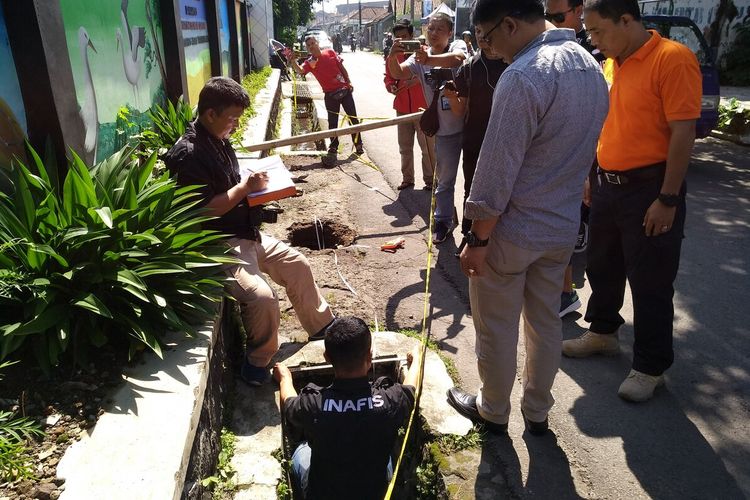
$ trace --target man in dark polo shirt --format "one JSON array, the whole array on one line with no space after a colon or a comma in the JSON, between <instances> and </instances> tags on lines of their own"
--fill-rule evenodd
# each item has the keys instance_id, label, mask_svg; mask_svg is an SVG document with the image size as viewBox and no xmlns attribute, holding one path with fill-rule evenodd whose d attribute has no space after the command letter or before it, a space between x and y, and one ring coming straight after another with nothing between
<instances>
[{"instance_id":1,"label":"man in dark polo shirt","mask_svg":"<svg viewBox=\"0 0 750 500\"><path fill-rule=\"evenodd\" d=\"M372 363L371 345L372 337L366 322L356 317L338 317L325 333L325 359L333 365L335 374L334 383L324 388L310 383L298 395L294 388L291 374L284 364L274 366L274 376L279 383L282 413L287 423L287 431L294 442L304 441L297 447L292 458L292 475L306 500L335 499L381 500L384 496L392 470L391 454L400 428L404 426L414 405L421 351L418 347L408 357L409 370L402 385L383 377L370 384L368 376Z\"/></svg>"},{"instance_id":2,"label":"man in dark polo shirt","mask_svg":"<svg viewBox=\"0 0 750 500\"><path fill-rule=\"evenodd\" d=\"M446 87L444 94L450 102L452 112L456 115L464 117L464 132L462 139L464 186L464 204L469 195L480 152L492 109L493 94L498 80L508 65L497 55L492 53L483 38L477 34L477 44L479 48L467 62L460 67L454 81L455 88ZM464 214L461 226L461 233L465 236L471 229L471 220ZM456 252L456 256L459 256L465 245L465 237ZM466 31L462 36L467 40Z\"/></svg>"},{"instance_id":3,"label":"man in dark polo shirt","mask_svg":"<svg viewBox=\"0 0 750 500\"><path fill-rule=\"evenodd\" d=\"M587 0L584 7L585 22L592 41L614 63L609 112L601 131L597 151L599 174L591 192L590 241L587 258L587 271L592 290L585 318L592 325L580 338L563 341L563 355L582 358L593 354L615 354L619 352L618 329L625 322L619 313L623 303L626 278L632 291L634 340L632 369L619 388L618 395L624 399L636 402L650 400L656 387L663 383L663 374L673 363L673 284L678 271L686 210L684 181L695 138L695 123L701 112L702 77L697 59L690 49L644 28L637 0Z\"/></svg>"},{"instance_id":4,"label":"man in dark polo shirt","mask_svg":"<svg viewBox=\"0 0 750 500\"><path fill-rule=\"evenodd\" d=\"M228 265L225 270L232 279L228 286L230 294L240 303L242 320L247 334L247 351L240 376L250 385L260 385L269 378L268 364L278 349L278 331L280 316L277 296L261 273L266 273L277 283L284 287L303 328L314 338L333 320L333 314L317 288L308 262L303 255L274 238L260 233L261 207L250 207L247 198L248 193L264 189L267 183L266 173L258 173L240 179L238 160L228 138L236 128L238 120L250 101L243 87L233 80L221 77L210 78L199 94L198 117L165 156L165 163L180 185L199 185L202 202L209 215L217 218L204 223L204 227L226 233L232 254L242 260L242 264Z\"/></svg>"},{"instance_id":5,"label":"man in dark polo shirt","mask_svg":"<svg viewBox=\"0 0 750 500\"><path fill-rule=\"evenodd\" d=\"M606 58L596 47L592 45L582 20L583 12L583 0L545 0L545 18L558 28L567 28L576 31L576 41L594 57L596 61L602 64ZM577 310L582 306L573 282L573 262L574 256L571 256L571 262L566 269L561 296L560 316L561 318ZM581 220L578 237L574 251L575 255L585 252L588 241L588 217L589 213L588 200L584 200L581 205Z\"/></svg>"}]
</instances>

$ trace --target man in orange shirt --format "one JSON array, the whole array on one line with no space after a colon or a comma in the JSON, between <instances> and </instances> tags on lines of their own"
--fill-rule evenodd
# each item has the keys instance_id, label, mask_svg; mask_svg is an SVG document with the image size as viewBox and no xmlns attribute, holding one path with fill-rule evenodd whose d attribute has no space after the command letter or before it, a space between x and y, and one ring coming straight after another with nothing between
<instances>
[{"instance_id":1,"label":"man in orange shirt","mask_svg":"<svg viewBox=\"0 0 750 500\"><path fill-rule=\"evenodd\" d=\"M688 48L643 28L637 0L586 0L584 8L585 23L593 44L614 62L613 82L610 91L610 110L602 129L597 150L599 173L591 190L590 237L587 259L587 270L592 290L585 318L592 325L581 337L563 342L563 355L582 358L593 354L615 354L619 352L618 329L625 322L618 312L622 306L626 278L631 285L634 312L634 340L632 369L618 390L619 397L632 401L644 401L651 398L656 387L663 383L663 373L672 365L674 357L672 344L674 280L678 269L685 217L685 177L695 137L695 123L701 112L702 77L696 57Z\"/></svg>"}]
</instances>

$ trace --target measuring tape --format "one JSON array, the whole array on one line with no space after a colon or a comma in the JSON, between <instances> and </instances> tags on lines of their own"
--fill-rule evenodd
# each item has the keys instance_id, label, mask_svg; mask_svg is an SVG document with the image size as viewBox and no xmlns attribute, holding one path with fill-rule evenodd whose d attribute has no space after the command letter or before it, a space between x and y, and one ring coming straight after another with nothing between
<instances>
[{"instance_id":1,"label":"measuring tape","mask_svg":"<svg viewBox=\"0 0 750 500\"><path fill-rule=\"evenodd\" d=\"M429 310L429 295L432 265L432 251L433 243L432 236L434 224L434 214L436 202L435 192L437 185L436 168L433 174L428 235L426 273L423 303L423 312L421 338L421 352L414 405L410 414L398 459L394 468L392 477L383 500L391 500L400 468L402 464L406 448L414 423L419 406L423 386L424 370L427 347L431 329L431 321L428 326ZM429 160L433 164L432 151L428 147Z\"/></svg>"}]
</instances>

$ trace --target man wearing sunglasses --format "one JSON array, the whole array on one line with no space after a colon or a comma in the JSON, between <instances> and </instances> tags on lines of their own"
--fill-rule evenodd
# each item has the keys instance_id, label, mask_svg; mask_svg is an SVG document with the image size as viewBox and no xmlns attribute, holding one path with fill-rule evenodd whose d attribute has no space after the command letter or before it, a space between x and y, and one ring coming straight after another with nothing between
<instances>
[{"instance_id":1,"label":"man wearing sunglasses","mask_svg":"<svg viewBox=\"0 0 750 500\"><path fill-rule=\"evenodd\" d=\"M590 43L590 39L582 22L583 8L583 0L546 0L546 7L545 18L558 28L567 28L576 31L576 41L584 48L601 64L606 59L602 53ZM573 286L573 273L572 256L571 263L566 269L561 296L560 317L563 317L579 309L581 305L578 295ZM581 205L581 223L579 229L579 233L574 252L578 254L585 252L588 238L588 218L589 208L587 204L588 200L584 200Z\"/></svg>"},{"instance_id":2,"label":"man wearing sunglasses","mask_svg":"<svg viewBox=\"0 0 750 500\"><path fill-rule=\"evenodd\" d=\"M566 28L573 29L576 33L576 39L598 62L602 62L606 59L602 53L594 46L591 43L582 20L583 12L583 0L546 0L546 7L545 18L558 28Z\"/></svg>"},{"instance_id":3,"label":"man wearing sunglasses","mask_svg":"<svg viewBox=\"0 0 750 500\"><path fill-rule=\"evenodd\" d=\"M523 312L526 355L522 376L523 393L520 406L526 429L535 436L548 432L548 413L554 402L551 390L560 362L562 324L559 317L560 285L574 246L579 225L581 190L593 160L597 138L608 109L608 88L598 64L576 41L572 30L558 30L544 20L543 0L477 0L471 17L491 50L509 64L498 81L493 97L491 114L465 210L473 223L460 258L462 270L469 278L470 303L475 328L479 375L483 385L476 397L453 387L448 393L448 402L462 414L495 433L505 433L510 415L510 396L516 378L517 350L520 317Z\"/></svg>"}]
</instances>

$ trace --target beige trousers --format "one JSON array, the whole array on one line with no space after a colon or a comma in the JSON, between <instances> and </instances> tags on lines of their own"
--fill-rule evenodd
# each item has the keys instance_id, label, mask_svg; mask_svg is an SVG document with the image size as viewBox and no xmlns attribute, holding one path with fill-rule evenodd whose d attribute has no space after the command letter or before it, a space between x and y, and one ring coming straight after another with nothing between
<instances>
[{"instance_id":1,"label":"beige trousers","mask_svg":"<svg viewBox=\"0 0 750 500\"><path fill-rule=\"evenodd\" d=\"M436 162L435 145L435 138L426 136L419 127L419 121L397 124L398 141L401 160L402 182L414 184L415 180L414 163L414 136L416 135L422 154L422 173L424 185L432 185L434 171ZM401 116L405 114L400 112L396 115Z\"/></svg>"},{"instance_id":2,"label":"beige trousers","mask_svg":"<svg viewBox=\"0 0 750 500\"><path fill-rule=\"evenodd\" d=\"M280 314L277 295L261 273L265 273L277 284L284 287L302 327L312 336L333 320L334 316L315 283L309 264L306 257L284 243L264 234L261 243L252 240L233 238L228 241L233 254L245 263L228 266L225 270L230 277L235 278L228 285L229 292L240 304L242 321L247 335L247 359L253 366L266 367L279 348L278 333Z\"/></svg>"},{"instance_id":3,"label":"beige trousers","mask_svg":"<svg viewBox=\"0 0 750 500\"><path fill-rule=\"evenodd\" d=\"M534 421L543 421L554 403L551 390L560 363L562 335L562 325L559 316L561 282L572 251L568 248L549 251L530 251L493 237L490 244L482 277L470 278L470 302L476 334L476 352L478 360L478 369L482 385L477 398L477 406L483 418L499 424L507 423L510 415L510 396L516 375L518 334L520 317L523 314L526 351L526 358L522 373L523 393L521 407L528 418Z\"/></svg>"}]
</instances>

